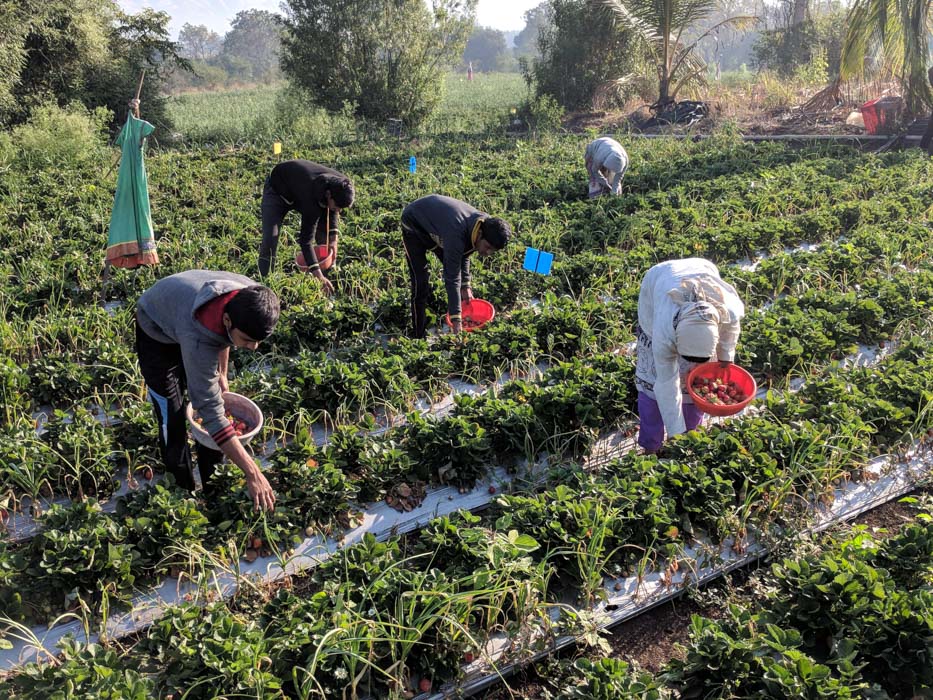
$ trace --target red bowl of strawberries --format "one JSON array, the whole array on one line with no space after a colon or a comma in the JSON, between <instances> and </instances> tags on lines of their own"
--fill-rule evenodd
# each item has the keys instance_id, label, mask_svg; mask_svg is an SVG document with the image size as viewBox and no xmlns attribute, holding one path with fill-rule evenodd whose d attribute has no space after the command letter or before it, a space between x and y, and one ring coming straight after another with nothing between
<instances>
[{"instance_id":1,"label":"red bowl of strawberries","mask_svg":"<svg viewBox=\"0 0 933 700\"><path fill-rule=\"evenodd\" d=\"M746 370L735 364L715 361L701 364L690 371L687 380L687 389L697 408L708 414L718 416L728 416L736 414L745 408L755 396L757 385L752 375Z\"/></svg>"}]
</instances>

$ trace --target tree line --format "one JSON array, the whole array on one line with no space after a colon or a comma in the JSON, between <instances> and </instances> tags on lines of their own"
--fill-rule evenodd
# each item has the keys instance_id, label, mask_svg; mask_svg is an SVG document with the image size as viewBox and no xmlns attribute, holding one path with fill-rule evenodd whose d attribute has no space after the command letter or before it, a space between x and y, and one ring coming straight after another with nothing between
<instances>
[{"instance_id":1,"label":"tree line","mask_svg":"<svg viewBox=\"0 0 933 700\"><path fill-rule=\"evenodd\" d=\"M910 110L917 111L933 100L925 74L929 56L929 6L926 0L855 0L847 9L834 0L605 0L546 0L525 14L526 25L509 48L504 32L475 25L476 0L317 0L283 0L281 14L258 10L239 11L223 38L203 26L184 25L176 42L167 35L168 14L148 10L128 15L112 0L24 0L0 4L0 124L11 125L23 121L37 105L80 103L88 108L107 107L120 122L142 71L147 71L142 95L149 118L166 125L163 100L166 90L287 80L291 90L316 106L378 123L397 118L413 129L426 121L441 100L444 75L452 69L521 70L529 87L526 111L610 108L638 95L661 111L687 92L700 95L705 84L739 56L751 56L752 64L791 77L831 83L866 71L885 72L901 81Z\"/></svg>"}]
</instances>

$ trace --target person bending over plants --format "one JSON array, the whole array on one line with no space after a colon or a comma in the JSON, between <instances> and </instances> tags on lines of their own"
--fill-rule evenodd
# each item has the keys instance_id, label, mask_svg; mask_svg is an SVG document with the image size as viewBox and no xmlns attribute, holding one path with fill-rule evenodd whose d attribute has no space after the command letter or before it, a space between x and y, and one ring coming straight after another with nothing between
<instances>
[{"instance_id":1,"label":"person bending over plants","mask_svg":"<svg viewBox=\"0 0 933 700\"><path fill-rule=\"evenodd\" d=\"M351 180L340 172L307 160L288 160L275 166L266 180L261 203L262 239L259 250L259 270L261 277L268 274L274 261L279 240L280 226L287 212L298 210L301 215L301 226L298 238L301 256L298 263L321 282L327 294L332 294L335 288L323 273L334 264L337 255L339 214L342 210L351 206L356 192Z\"/></svg>"},{"instance_id":2,"label":"person bending over plants","mask_svg":"<svg viewBox=\"0 0 933 700\"><path fill-rule=\"evenodd\" d=\"M228 389L227 371L230 347L254 349L272 333L279 316L279 300L272 290L238 274L203 270L191 270L164 277L140 296L136 312L136 348L140 366L159 427L159 441L165 468L183 488L194 490L194 483L185 412L185 392L189 393L193 408L220 451L198 444L198 466L206 495L210 496L210 475L225 455L244 472L248 489L256 509L273 510L276 496L266 478L236 437L236 428L226 416L223 395Z\"/></svg>"},{"instance_id":3,"label":"person bending over plants","mask_svg":"<svg viewBox=\"0 0 933 700\"><path fill-rule=\"evenodd\" d=\"M629 162L627 153L620 143L609 137L601 137L589 143L585 152L585 164L589 177L589 184L588 195L591 199L604 194L620 195L622 181ZM607 178L612 177L611 183Z\"/></svg>"},{"instance_id":4,"label":"person bending over plants","mask_svg":"<svg viewBox=\"0 0 933 700\"><path fill-rule=\"evenodd\" d=\"M712 262L699 258L670 260L656 265L645 274L639 294L635 377L640 425L638 443L648 453L658 453L666 434L671 436L697 428L702 413L695 407L686 387L686 375L698 364L709 361L715 355L721 362L732 363L745 307L733 287L721 279L718 269Z\"/></svg>"},{"instance_id":5,"label":"person bending over plants","mask_svg":"<svg viewBox=\"0 0 933 700\"><path fill-rule=\"evenodd\" d=\"M486 257L504 248L512 233L507 222L480 211L465 202L449 197L435 194L420 198L407 205L401 216L402 237L409 269L411 285L412 338L424 338L426 334L426 307L429 291L427 254L432 251L442 263L451 324L455 333L462 332L461 305L473 301L469 256L475 251L480 257Z\"/></svg>"}]
</instances>

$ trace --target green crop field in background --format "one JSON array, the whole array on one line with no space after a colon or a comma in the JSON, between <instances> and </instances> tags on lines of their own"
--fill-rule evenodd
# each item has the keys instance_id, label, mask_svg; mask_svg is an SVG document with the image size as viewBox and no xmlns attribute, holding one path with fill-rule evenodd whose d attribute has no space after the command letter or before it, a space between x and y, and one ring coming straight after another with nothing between
<instances>
[{"instance_id":1,"label":"green crop field in background","mask_svg":"<svg viewBox=\"0 0 933 700\"><path fill-rule=\"evenodd\" d=\"M177 139L189 143L215 142L228 144L284 140L286 135L310 142L333 142L367 137L373 129L385 128L385 124L375 124L368 128L346 114L330 114L306 105L282 83L246 89L178 95L169 98L169 112ZM517 107L526 94L526 86L518 73L477 74L472 82L459 74L451 74L446 78L442 102L437 112L423 129L426 133L481 132L501 124L511 109Z\"/></svg>"}]
</instances>

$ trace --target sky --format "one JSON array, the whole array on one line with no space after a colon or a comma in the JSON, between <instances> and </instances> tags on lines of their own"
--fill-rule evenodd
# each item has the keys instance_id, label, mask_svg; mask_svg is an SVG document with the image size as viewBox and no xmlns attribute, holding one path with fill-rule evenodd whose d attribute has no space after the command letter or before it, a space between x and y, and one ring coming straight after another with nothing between
<instances>
[{"instance_id":1,"label":"sky","mask_svg":"<svg viewBox=\"0 0 933 700\"><path fill-rule=\"evenodd\" d=\"M123 9L129 12L136 12L145 7L167 12L172 18L170 25L170 31L175 37L184 23L203 24L222 36L229 28L229 22L239 11L254 8L276 12L280 12L280 0L117 0ZM521 30L524 26L523 13L539 4L542 0L479 0L477 7L477 22L481 25L503 30Z\"/></svg>"}]
</instances>

